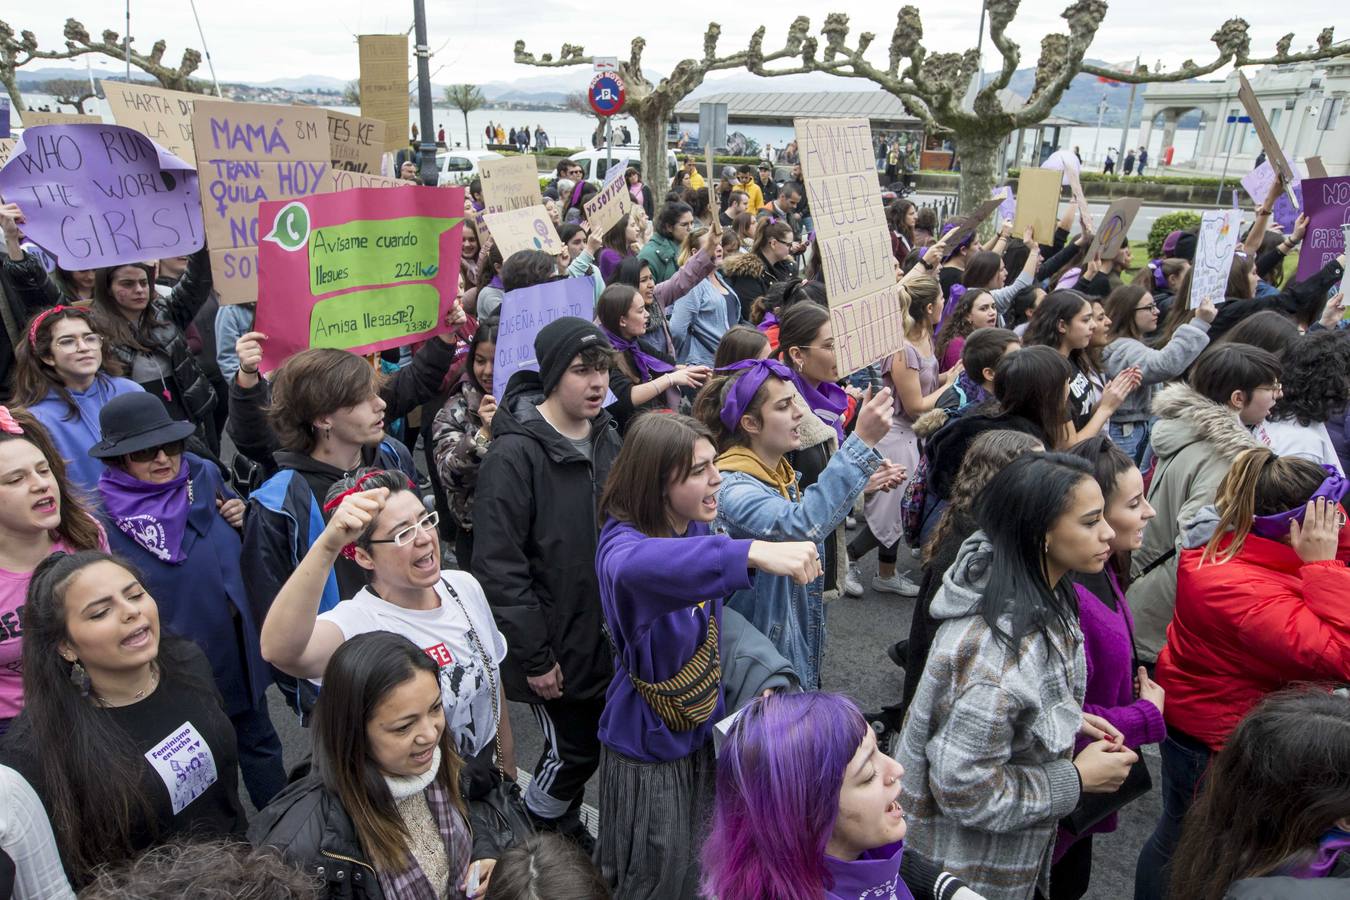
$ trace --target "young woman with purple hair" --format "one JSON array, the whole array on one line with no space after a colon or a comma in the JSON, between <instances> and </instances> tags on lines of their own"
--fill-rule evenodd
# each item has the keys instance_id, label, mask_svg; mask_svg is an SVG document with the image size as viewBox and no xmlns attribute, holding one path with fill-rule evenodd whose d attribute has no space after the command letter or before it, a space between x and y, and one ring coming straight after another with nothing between
<instances>
[{"instance_id":1,"label":"young woman with purple hair","mask_svg":"<svg viewBox=\"0 0 1350 900\"><path fill-rule=\"evenodd\" d=\"M878 748L875 735L856 705L843 695L827 693L772 694L750 704L733 725L720 753L712 830L703 850L704 896L748 900L853 900L864 897L897 900L972 900L978 896L933 861L903 847L907 827L899 800L902 767Z\"/></svg>"}]
</instances>

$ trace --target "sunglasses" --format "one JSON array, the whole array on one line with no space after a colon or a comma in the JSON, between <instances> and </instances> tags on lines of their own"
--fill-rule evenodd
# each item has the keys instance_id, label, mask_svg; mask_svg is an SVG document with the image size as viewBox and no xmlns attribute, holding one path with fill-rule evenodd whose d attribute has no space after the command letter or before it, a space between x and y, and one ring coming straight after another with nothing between
<instances>
[{"instance_id":1,"label":"sunglasses","mask_svg":"<svg viewBox=\"0 0 1350 900\"><path fill-rule=\"evenodd\" d=\"M127 458L138 463L146 463L154 460L161 450L169 457L179 456L183 453L185 444L184 440L177 440L168 443L136 451L126 454Z\"/></svg>"}]
</instances>

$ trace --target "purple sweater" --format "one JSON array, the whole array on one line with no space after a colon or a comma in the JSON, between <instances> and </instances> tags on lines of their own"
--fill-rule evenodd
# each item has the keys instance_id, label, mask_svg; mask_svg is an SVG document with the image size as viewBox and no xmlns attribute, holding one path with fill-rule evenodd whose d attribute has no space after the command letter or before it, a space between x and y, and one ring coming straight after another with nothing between
<instances>
[{"instance_id":1,"label":"purple sweater","mask_svg":"<svg viewBox=\"0 0 1350 900\"><path fill-rule=\"evenodd\" d=\"M1108 565L1103 576L1080 576L1075 586L1078 595L1087 671L1084 712L1103 717L1121 731L1126 745L1135 750L1145 744L1161 742L1167 735L1162 713L1150 701L1134 698L1134 678L1133 619L1115 574ZM1058 836L1054 857L1057 861L1077 838L1061 829ZM1118 817L1113 813L1087 833L1102 833L1115 831ZM1093 587L1114 594L1114 610L1094 591ZM1091 743L1090 739L1080 736L1076 741L1075 754Z\"/></svg>"},{"instance_id":2,"label":"purple sweater","mask_svg":"<svg viewBox=\"0 0 1350 900\"><path fill-rule=\"evenodd\" d=\"M666 762L682 759L709 741L714 723L724 717L721 698L707 722L690 731L672 732L638 695L627 673L653 684L673 677L706 639L709 618L716 616L720 624L723 597L752 585L752 575L748 567L750 540L734 540L724 535L710 535L708 525L694 522L681 538L651 538L626 523L608 519L601 531L596 559L603 614L621 660L608 689L598 737L610 749L631 758L648 762Z\"/></svg>"},{"instance_id":3,"label":"purple sweater","mask_svg":"<svg viewBox=\"0 0 1350 900\"><path fill-rule=\"evenodd\" d=\"M913 895L901 877L900 870L903 851L903 841L867 851L855 861L844 861L825 855L826 868L834 884L825 891L825 900L913 900Z\"/></svg>"}]
</instances>

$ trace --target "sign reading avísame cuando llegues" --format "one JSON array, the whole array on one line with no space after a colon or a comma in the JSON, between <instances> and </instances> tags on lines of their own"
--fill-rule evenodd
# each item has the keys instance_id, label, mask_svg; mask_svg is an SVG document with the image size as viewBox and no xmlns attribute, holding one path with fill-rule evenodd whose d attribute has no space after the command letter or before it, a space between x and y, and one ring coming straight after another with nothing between
<instances>
[{"instance_id":1,"label":"sign reading av\u00edsame cuando llegues","mask_svg":"<svg viewBox=\"0 0 1350 900\"><path fill-rule=\"evenodd\" d=\"M409 191L374 188L322 194L288 201L265 201L260 204L259 295L254 328L268 335L261 368L269 372L294 353L313 347L334 347L364 354L425 340L440 332L457 294L464 200L462 188L417 188Z\"/></svg>"},{"instance_id":2,"label":"sign reading av\u00edsame cuando llegues","mask_svg":"<svg viewBox=\"0 0 1350 900\"><path fill-rule=\"evenodd\" d=\"M817 230L817 246L822 260L839 372L851 373L901 349L904 335L889 231L885 222L873 158L870 125L866 119L796 119L794 123L809 203Z\"/></svg>"},{"instance_id":3,"label":"sign reading av\u00edsame cuando llegues","mask_svg":"<svg viewBox=\"0 0 1350 900\"><path fill-rule=\"evenodd\" d=\"M327 118L323 109L277 105L236 103L203 99L195 103L192 120L206 233L210 246L214 285L224 304L251 302L258 299L257 267L259 234L258 205L261 201L308 196L333 190Z\"/></svg>"},{"instance_id":4,"label":"sign reading av\u00edsame cuando llegues","mask_svg":"<svg viewBox=\"0 0 1350 900\"><path fill-rule=\"evenodd\" d=\"M1304 207L1309 223L1300 252L1297 277L1301 281L1313 276L1329 262L1347 250L1341 226L1350 222L1350 176L1335 176L1327 178L1309 178L1302 181Z\"/></svg>"},{"instance_id":5,"label":"sign reading av\u00edsame cuando llegues","mask_svg":"<svg viewBox=\"0 0 1350 900\"><path fill-rule=\"evenodd\" d=\"M518 371L538 371L539 365L534 349L534 339L539 330L556 319L568 316L590 321L593 315L594 288L581 278L567 278L506 292L502 303L493 372L493 394L500 401L511 375Z\"/></svg>"},{"instance_id":6,"label":"sign reading av\u00edsame cuando llegues","mask_svg":"<svg viewBox=\"0 0 1350 900\"><path fill-rule=\"evenodd\" d=\"M81 270L189 254L201 248L204 238L202 211L198 197L197 176L190 165L164 150L138 131L116 125L78 124L30 127L22 133L0 173L0 195L23 208L25 235L52 253L64 269Z\"/></svg>"}]
</instances>

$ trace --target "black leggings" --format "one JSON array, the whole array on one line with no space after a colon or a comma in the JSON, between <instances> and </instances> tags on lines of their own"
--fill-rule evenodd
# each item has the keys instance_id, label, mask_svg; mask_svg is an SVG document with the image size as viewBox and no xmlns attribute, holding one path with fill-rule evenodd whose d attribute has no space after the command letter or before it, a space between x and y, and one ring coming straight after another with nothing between
<instances>
[{"instance_id":1,"label":"black leggings","mask_svg":"<svg viewBox=\"0 0 1350 900\"><path fill-rule=\"evenodd\" d=\"M881 541L874 534L866 523L862 521L860 530L849 543L847 549L848 555L851 561L857 561L874 549L878 549L878 562L893 565L897 562L899 540L888 547L882 545Z\"/></svg>"}]
</instances>

